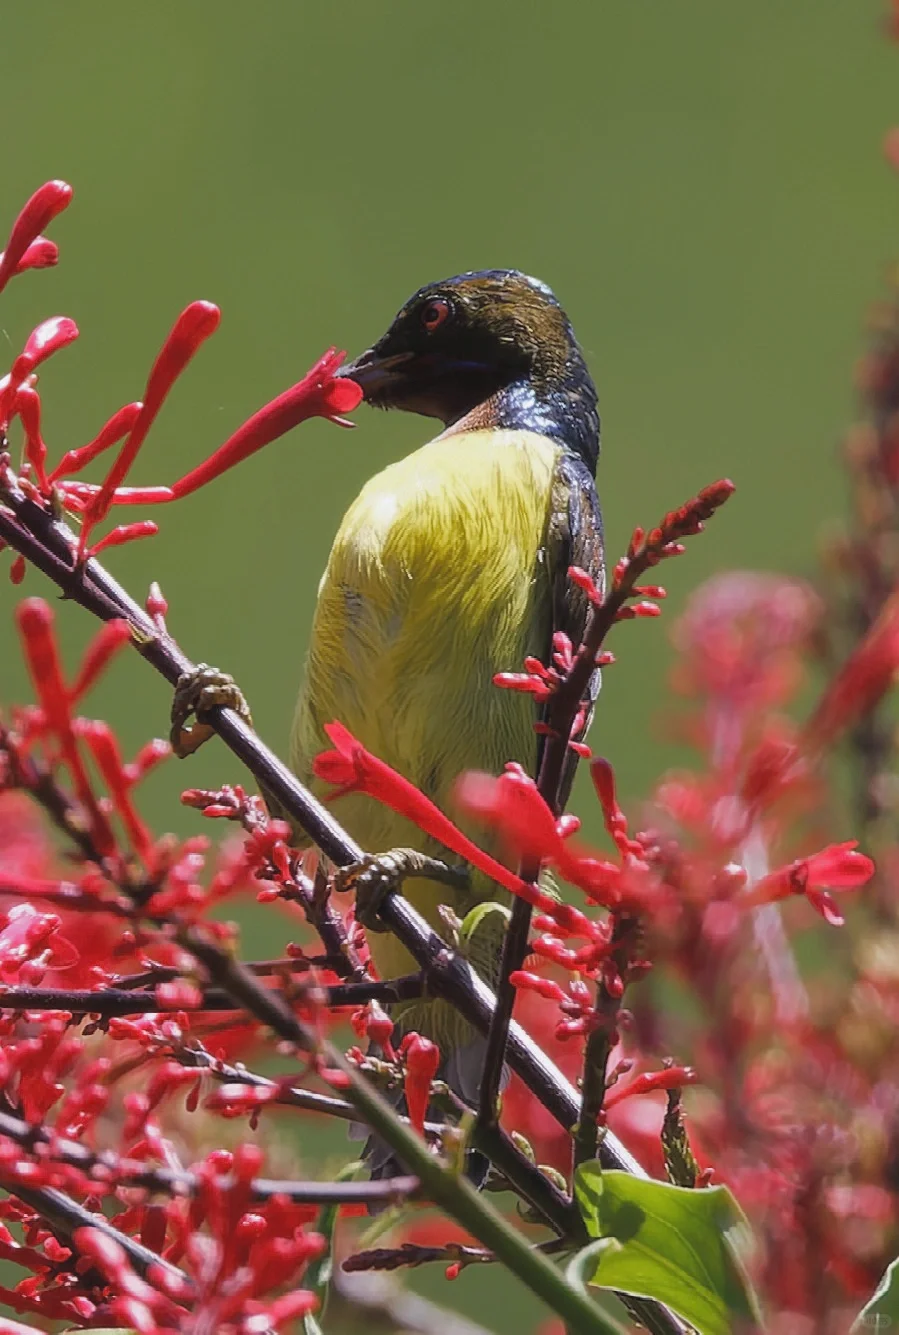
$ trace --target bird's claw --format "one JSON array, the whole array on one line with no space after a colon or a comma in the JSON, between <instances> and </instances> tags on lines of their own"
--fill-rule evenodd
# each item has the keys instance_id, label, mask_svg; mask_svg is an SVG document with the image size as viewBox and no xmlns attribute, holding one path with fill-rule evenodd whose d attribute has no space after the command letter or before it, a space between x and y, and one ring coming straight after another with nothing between
<instances>
[{"instance_id":1,"label":"bird's claw","mask_svg":"<svg viewBox=\"0 0 899 1335\"><path fill-rule=\"evenodd\" d=\"M469 883L468 868L455 867L410 848L398 848L379 855L368 855L358 862L337 871L333 887L339 891L353 890L355 894L355 919L370 931L383 932L388 930L378 916L388 894L399 889L405 879L414 876L433 880L448 885L457 890L467 888Z\"/></svg>"},{"instance_id":2,"label":"bird's claw","mask_svg":"<svg viewBox=\"0 0 899 1335\"><path fill-rule=\"evenodd\" d=\"M175 755L182 759L194 752L213 735L214 729L208 721L208 711L218 707L231 708L250 725L252 720L245 697L231 676L209 665L200 663L193 671L182 673L176 684L172 707L170 740ZM188 725L191 715L195 721Z\"/></svg>"}]
</instances>

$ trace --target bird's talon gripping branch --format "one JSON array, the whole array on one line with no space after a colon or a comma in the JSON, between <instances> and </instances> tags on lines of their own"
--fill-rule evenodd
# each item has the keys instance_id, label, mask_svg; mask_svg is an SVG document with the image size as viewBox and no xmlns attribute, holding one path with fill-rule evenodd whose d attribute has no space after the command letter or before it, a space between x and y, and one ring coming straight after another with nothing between
<instances>
[{"instance_id":1,"label":"bird's talon gripping branch","mask_svg":"<svg viewBox=\"0 0 899 1335\"><path fill-rule=\"evenodd\" d=\"M335 876L334 888L338 891L354 890L356 903L356 920L369 930L380 932L386 931L378 916L386 895L400 888L404 880L410 877L423 877L449 886L457 891L467 887L469 880L467 867L454 866L410 848L397 848L383 854L367 857L355 864L338 870Z\"/></svg>"},{"instance_id":2,"label":"bird's talon gripping branch","mask_svg":"<svg viewBox=\"0 0 899 1335\"><path fill-rule=\"evenodd\" d=\"M214 734L214 729L208 721L208 712L217 707L230 708L252 726L250 711L242 692L231 676L209 665L200 663L193 671L183 673L176 683L172 707L170 740L174 753L182 759L193 753ZM195 721L192 725L187 723L192 715Z\"/></svg>"}]
</instances>

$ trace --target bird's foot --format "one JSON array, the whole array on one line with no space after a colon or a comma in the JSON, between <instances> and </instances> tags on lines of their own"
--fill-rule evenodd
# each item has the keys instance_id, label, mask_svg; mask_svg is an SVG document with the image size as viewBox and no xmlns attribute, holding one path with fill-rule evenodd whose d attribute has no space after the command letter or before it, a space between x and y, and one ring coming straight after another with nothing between
<instances>
[{"instance_id":1,"label":"bird's foot","mask_svg":"<svg viewBox=\"0 0 899 1335\"><path fill-rule=\"evenodd\" d=\"M170 740L174 753L182 759L194 752L213 735L214 729L208 721L208 712L217 707L230 708L249 724L253 724L249 709L242 692L230 675L206 664L198 664L194 670L181 675L176 684L172 707ZM195 720L193 724L187 724L191 715Z\"/></svg>"},{"instance_id":2,"label":"bird's foot","mask_svg":"<svg viewBox=\"0 0 899 1335\"><path fill-rule=\"evenodd\" d=\"M399 888L408 877L423 877L449 886L456 890L467 888L469 883L468 868L460 866L454 866L409 848L398 848L382 854L367 856L359 862L337 871L334 888L339 891L354 890L356 899L356 920L371 931L389 931L379 919L378 915L387 895Z\"/></svg>"}]
</instances>

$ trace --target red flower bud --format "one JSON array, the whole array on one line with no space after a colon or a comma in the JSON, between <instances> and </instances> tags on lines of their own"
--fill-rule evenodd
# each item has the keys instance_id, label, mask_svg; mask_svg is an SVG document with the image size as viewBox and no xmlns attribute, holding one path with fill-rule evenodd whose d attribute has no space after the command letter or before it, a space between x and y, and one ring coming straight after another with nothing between
<instances>
[{"instance_id":1,"label":"red flower bud","mask_svg":"<svg viewBox=\"0 0 899 1335\"><path fill-rule=\"evenodd\" d=\"M5 249L0 259L0 292L4 288L11 277L25 266L23 262L30 249L40 238L40 234L53 218L66 208L71 201L73 193L72 188L65 182L54 180L44 184L29 199L19 214L14 224ZM46 262L55 262L55 258Z\"/></svg>"}]
</instances>

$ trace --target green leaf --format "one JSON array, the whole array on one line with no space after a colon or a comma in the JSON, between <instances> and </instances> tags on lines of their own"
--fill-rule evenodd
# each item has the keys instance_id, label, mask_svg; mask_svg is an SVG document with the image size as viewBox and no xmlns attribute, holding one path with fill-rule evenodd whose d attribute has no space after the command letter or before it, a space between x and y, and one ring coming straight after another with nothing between
<instances>
[{"instance_id":1,"label":"green leaf","mask_svg":"<svg viewBox=\"0 0 899 1335\"><path fill-rule=\"evenodd\" d=\"M615 1238L598 1238L585 1246L573 1256L566 1267L566 1280L573 1286L585 1291L595 1271L598 1259L603 1253L620 1249L620 1245Z\"/></svg>"},{"instance_id":2,"label":"green leaf","mask_svg":"<svg viewBox=\"0 0 899 1335\"><path fill-rule=\"evenodd\" d=\"M308 1266L303 1279L303 1288L312 1291L318 1298L318 1307L315 1313L308 1313L303 1319L304 1335L323 1335L320 1321L324 1318L333 1270L333 1251L334 1235L339 1215L339 1205L322 1206L313 1229L324 1237L327 1245L322 1254ZM352 1181L365 1165L361 1160L346 1164L335 1177L337 1182Z\"/></svg>"},{"instance_id":3,"label":"green leaf","mask_svg":"<svg viewBox=\"0 0 899 1335\"><path fill-rule=\"evenodd\" d=\"M734 1320L741 1331L753 1330L761 1320L757 1300L745 1275L742 1262L748 1239L748 1225L730 1192L722 1186L695 1190L637 1178L621 1171L603 1171L597 1160L579 1166L575 1176L575 1195L589 1235L598 1239L617 1239L621 1248L601 1251L588 1283L664 1302L702 1335L731 1335Z\"/></svg>"},{"instance_id":4,"label":"green leaf","mask_svg":"<svg viewBox=\"0 0 899 1335\"><path fill-rule=\"evenodd\" d=\"M866 1332L879 1330L884 1331L893 1326L899 1326L899 1257L888 1266L877 1287L868 1302L863 1308L852 1327L851 1335L862 1335Z\"/></svg>"}]
</instances>

